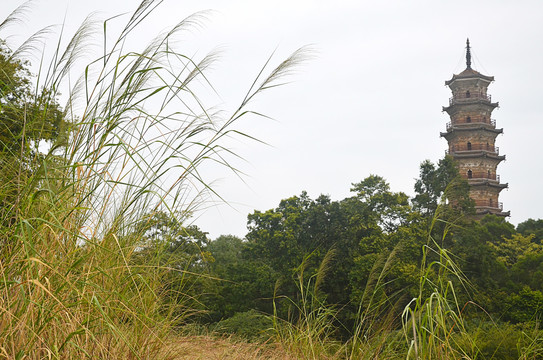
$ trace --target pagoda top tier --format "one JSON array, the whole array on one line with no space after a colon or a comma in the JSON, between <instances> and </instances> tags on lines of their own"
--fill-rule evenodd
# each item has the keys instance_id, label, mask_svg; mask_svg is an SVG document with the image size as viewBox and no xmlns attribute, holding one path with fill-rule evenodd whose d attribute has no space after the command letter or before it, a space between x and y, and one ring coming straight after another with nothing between
<instances>
[{"instance_id":1,"label":"pagoda top tier","mask_svg":"<svg viewBox=\"0 0 543 360\"><path fill-rule=\"evenodd\" d=\"M471 52L470 48L469 39L467 39L466 54L466 69L458 74L454 74L450 80L444 82L447 87L454 82L458 80L479 79L489 83L495 80L493 76L486 76L471 68Z\"/></svg>"},{"instance_id":2,"label":"pagoda top tier","mask_svg":"<svg viewBox=\"0 0 543 360\"><path fill-rule=\"evenodd\" d=\"M487 76L480 73L470 68L467 68L459 74L454 74L452 78L449 80L444 82L447 87L457 80L478 79L485 81L489 83L495 80L493 76Z\"/></svg>"}]
</instances>

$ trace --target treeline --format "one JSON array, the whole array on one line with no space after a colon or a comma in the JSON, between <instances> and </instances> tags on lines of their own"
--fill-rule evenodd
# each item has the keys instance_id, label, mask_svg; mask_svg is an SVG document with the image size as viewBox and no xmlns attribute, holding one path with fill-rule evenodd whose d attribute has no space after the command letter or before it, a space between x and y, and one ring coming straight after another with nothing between
<instances>
[{"instance_id":1,"label":"treeline","mask_svg":"<svg viewBox=\"0 0 543 360\"><path fill-rule=\"evenodd\" d=\"M393 330L401 328L401 316L406 307L423 292L431 293L439 280L450 282L455 292L449 294L449 300L456 303L463 318L472 324L501 323L520 328L534 326L543 310L543 220L528 220L515 227L504 218L489 214L477 222L467 183L458 174L451 157L446 157L435 165L428 161L421 164L420 177L415 184L415 197L409 198L405 193L392 191L384 178L373 175L352 186L352 196L335 202L325 195L312 199L305 193L282 200L276 208L265 211L256 211L248 216L248 232L244 239L228 235L210 241L203 232L195 227L173 231L173 239L163 235L157 236L157 231L172 231L163 214L156 214L149 232L150 246L145 250L164 249L164 240L173 258L183 257L177 276L184 281L185 289L176 289L176 293L202 311L193 320L209 324L224 322L235 315L260 313L269 314L290 322L298 321L309 292L314 305L333 308L334 338L349 339L359 326L360 312L370 310L366 322ZM443 251L447 256L445 265L453 269L448 275L439 274L439 267L426 267L430 263L443 261Z\"/></svg>"}]
</instances>

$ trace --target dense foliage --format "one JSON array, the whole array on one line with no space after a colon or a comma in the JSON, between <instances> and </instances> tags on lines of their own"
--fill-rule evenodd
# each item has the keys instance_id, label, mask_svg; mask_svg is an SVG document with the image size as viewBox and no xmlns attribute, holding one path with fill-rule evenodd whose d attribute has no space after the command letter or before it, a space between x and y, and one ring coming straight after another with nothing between
<instances>
[{"instance_id":1,"label":"dense foliage","mask_svg":"<svg viewBox=\"0 0 543 360\"><path fill-rule=\"evenodd\" d=\"M313 200L305 193L282 200L276 208L265 211L256 211L248 216L248 233L244 239L229 235L205 243L200 250L207 254L205 273L216 281L202 276L200 292L193 295L200 299L202 312L197 318L199 322L213 323L254 311L270 314L293 324L297 323L310 306L333 309L328 321L333 325L332 338L345 340L362 331L367 335L384 327L391 331L402 328L402 312L411 305L412 299L431 295L438 283L449 282L454 288L454 297L450 291L446 300L455 302L468 332L486 331L494 337L500 336L499 324L514 333L516 346L524 341L522 328L534 328L543 308L543 255L540 234L543 228L542 221L528 220L515 227L501 217L489 215L480 220L473 218L474 210L466 182L459 178L451 158L446 157L436 165L426 161L421 164L421 174L415 185L416 196L412 199L400 192L393 192L384 178L373 175L352 186L352 196L336 202L324 194ZM479 335L480 345L470 343L482 354L509 352L519 355L516 349L504 349L507 345L487 338ZM454 270L446 274L432 263L451 263Z\"/></svg>"}]
</instances>

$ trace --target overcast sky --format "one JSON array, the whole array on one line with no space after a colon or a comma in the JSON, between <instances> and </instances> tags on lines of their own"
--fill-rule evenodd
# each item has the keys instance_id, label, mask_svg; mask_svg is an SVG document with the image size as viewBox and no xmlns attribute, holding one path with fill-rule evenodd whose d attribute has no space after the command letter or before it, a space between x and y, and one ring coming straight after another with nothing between
<instances>
[{"instance_id":1,"label":"overcast sky","mask_svg":"<svg viewBox=\"0 0 543 360\"><path fill-rule=\"evenodd\" d=\"M543 218L543 164L540 158L543 129L543 81L543 2L494 0L418 1L279 0L269 1L239 0L166 0L158 11L143 25L142 45L152 36L196 11L214 9L205 28L194 30L187 43L187 51L198 56L220 46L223 57L208 76L220 95L211 104L233 109L240 101L255 75L271 53L277 48L274 65L300 46L311 44L317 55L304 64L287 85L264 94L252 107L275 120L252 119L244 125L250 134L266 142L269 146L246 140L235 142L234 149L247 161L234 163L246 174L242 181L226 170L216 174L215 188L230 204L211 207L199 213L195 223L214 238L221 234L246 235L246 215L255 209L264 210L276 207L281 199L307 191L312 198L324 193L339 201L349 195L350 186L371 174L381 175L390 183L392 190L413 195L413 185L423 159L437 161L445 155L446 141L438 136L450 119L441 110L451 95L443 82L465 68L465 40L470 37L474 69L496 78L489 88L492 99L501 103L492 116L505 131L496 141L507 160L497 168L503 182L509 183L509 189L501 192L500 200L511 213L510 221L515 224L530 218ZM44 0L36 2L23 31L31 32L42 26L62 23L65 17L68 31L75 29L89 12L98 11L103 18L135 9L140 1L70 0ZM22 1L3 0L0 14L3 18Z\"/></svg>"}]
</instances>

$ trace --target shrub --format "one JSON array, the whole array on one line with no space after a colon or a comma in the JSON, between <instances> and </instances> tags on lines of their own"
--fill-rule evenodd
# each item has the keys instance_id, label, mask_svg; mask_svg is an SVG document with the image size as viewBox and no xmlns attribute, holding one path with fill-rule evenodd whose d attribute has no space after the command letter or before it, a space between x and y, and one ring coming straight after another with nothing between
<instances>
[{"instance_id":1,"label":"shrub","mask_svg":"<svg viewBox=\"0 0 543 360\"><path fill-rule=\"evenodd\" d=\"M251 310L246 312L236 313L233 317L219 321L213 329L215 331L222 334L234 334L250 341L260 340L260 341L269 339L273 334L273 322L271 318L258 312L255 310Z\"/></svg>"}]
</instances>

